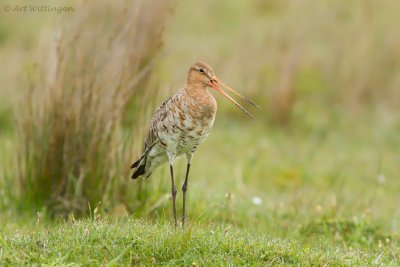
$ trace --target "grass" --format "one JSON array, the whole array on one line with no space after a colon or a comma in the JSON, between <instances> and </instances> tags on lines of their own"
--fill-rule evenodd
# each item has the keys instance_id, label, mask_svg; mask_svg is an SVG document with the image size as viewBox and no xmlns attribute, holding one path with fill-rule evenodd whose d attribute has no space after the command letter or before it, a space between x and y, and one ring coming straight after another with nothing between
<instances>
[{"instance_id":1,"label":"grass","mask_svg":"<svg viewBox=\"0 0 400 267\"><path fill-rule=\"evenodd\" d=\"M314 246L306 244L300 240L296 241L278 237L273 234L262 231L252 232L234 229L229 225L208 223L204 224L190 222L185 230L174 229L171 224L164 221L155 222L123 216L117 219L108 217L100 219L73 220L49 225L41 225L41 222L33 222L32 226L27 229L11 234L3 231L0 236L0 263L14 266L43 264L50 265L65 265L74 264L87 266L96 265L118 266L123 265L134 265L145 266L154 264L172 266L180 265L191 266L219 266L252 265L335 266L370 265L394 265L399 264L399 248L397 242L382 242L379 248L340 248L333 245L324 245Z\"/></svg>"},{"instance_id":2,"label":"grass","mask_svg":"<svg viewBox=\"0 0 400 267\"><path fill-rule=\"evenodd\" d=\"M167 2L156 9L143 1L137 1L129 5L122 1L113 2L112 5L105 1L85 4L76 11L74 22L63 27L54 47L49 48L52 53L35 68L29 69L29 89L24 102L24 107L17 110L18 124L18 150L17 163L19 170L15 172L18 186L16 192L17 197L22 196L28 202L39 209L45 206L50 215L73 212L77 214L89 204L96 205L99 201L109 203L116 202L129 202L123 198L131 199L132 193L126 190L127 180L121 177L128 176L128 167L133 157L132 151L140 149L138 145L132 145L131 138L126 142L125 133L121 133L121 127L128 104L135 110L136 121L131 122L131 135L140 136L140 132L143 127L140 118L144 118L149 96L155 93L157 87L150 83L154 60L161 47L163 26L168 13ZM104 17L103 24L96 21L97 17Z\"/></svg>"},{"instance_id":3,"label":"grass","mask_svg":"<svg viewBox=\"0 0 400 267\"><path fill-rule=\"evenodd\" d=\"M133 181L128 185L134 190L141 184L146 190L144 197L131 204L144 207L131 211L129 218L125 215L127 207L122 205L117 209L102 208L100 220L93 214L82 220L49 220L43 210L38 225L33 210L27 215L22 215L24 222L18 222L21 215L14 209L8 210L8 217L13 218L3 226L1 235L3 242L1 258L5 264L82 264L105 265L111 262L118 265L131 263L149 265L153 262L174 265L207 265L274 264L347 266L358 265L399 265L399 246L400 238L398 226L400 215L397 208L399 183L396 177L398 160L396 122L389 123L372 111L364 117L346 118L333 113L329 119L335 124L311 123L306 127L297 124L296 130L285 128L272 128L273 122L262 125L256 120L240 120L227 114L217 116L213 131L195 155L190 176L187 209L189 220L188 229L174 231L172 225L172 213L168 169L166 165L157 170L151 178L139 184ZM185 170L185 159L179 158L176 165L177 185L182 184ZM178 214L181 214L181 193L178 191ZM375 127L360 122L375 121ZM254 196L261 199L260 205L253 202ZM268 139L263 135L268 130Z\"/></svg>"}]
</instances>

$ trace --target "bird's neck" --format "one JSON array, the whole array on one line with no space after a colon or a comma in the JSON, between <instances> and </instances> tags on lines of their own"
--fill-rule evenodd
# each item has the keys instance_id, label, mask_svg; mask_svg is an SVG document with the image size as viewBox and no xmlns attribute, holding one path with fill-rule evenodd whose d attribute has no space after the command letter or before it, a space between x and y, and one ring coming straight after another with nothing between
<instances>
[{"instance_id":1,"label":"bird's neck","mask_svg":"<svg viewBox=\"0 0 400 267\"><path fill-rule=\"evenodd\" d=\"M208 91L206 86L202 85L197 85L199 86L187 86L185 89L188 100L192 105L198 112L202 117L210 119L215 117L216 109L217 109L217 105L216 101L210 92Z\"/></svg>"},{"instance_id":2,"label":"bird's neck","mask_svg":"<svg viewBox=\"0 0 400 267\"><path fill-rule=\"evenodd\" d=\"M216 106L216 102L214 98L207 88L206 86L201 84L201 85L188 86L185 88L187 96L189 97L200 106L203 105L203 106L207 106L211 105L212 106Z\"/></svg>"},{"instance_id":3,"label":"bird's neck","mask_svg":"<svg viewBox=\"0 0 400 267\"><path fill-rule=\"evenodd\" d=\"M189 95L193 97L200 97L203 95L207 95L208 93L208 91L205 85L201 84L190 84L188 83L185 89L187 89L186 90L188 94Z\"/></svg>"}]
</instances>

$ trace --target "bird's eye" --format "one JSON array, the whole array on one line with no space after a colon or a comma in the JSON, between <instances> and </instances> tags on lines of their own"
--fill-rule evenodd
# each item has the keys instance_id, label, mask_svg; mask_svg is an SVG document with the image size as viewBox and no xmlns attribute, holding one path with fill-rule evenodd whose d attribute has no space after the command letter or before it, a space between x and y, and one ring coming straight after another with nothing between
<instances>
[{"instance_id":1,"label":"bird's eye","mask_svg":"<svg viewBox=\"0 0 400 267\"><path fill-rule=\"evenodd\" d=\"M200 74L201 73L204 73L204 69L199 69Z\"/></svg>"}]
</instances>

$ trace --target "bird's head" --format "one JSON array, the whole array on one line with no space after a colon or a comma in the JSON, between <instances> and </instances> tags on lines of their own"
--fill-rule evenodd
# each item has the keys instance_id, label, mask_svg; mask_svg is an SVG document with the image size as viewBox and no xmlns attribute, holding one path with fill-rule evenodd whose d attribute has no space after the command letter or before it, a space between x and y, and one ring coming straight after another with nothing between
<instances>
[{"instance_id":1,"label":"bird's head","mask_svg":"<svg viewBox=\"0 0 400 267\"><path fill-rule=\"evenodd\" d=\"M187 80L188 84L198 85L207 86L211 86L210 82L214 76L213 70L212 69L208 64L201 62L194 62L196 63L192 64L188 72L188 75Z\"/></svg>"},{"instance_id":2,"label":"bird's head","mask_svg":"<svg viewBox=\"0 0 400 267\"><path fill-rule=\"evenodd\" d=\"M189 68L187 80L188 86L193 85L200 85L206 87L212 87L214 88L231 101L253 119L253 116L247 112L244 108L233 99L224 91L222 90L220 86L228 90L241 98L246 100L255 106L259 109L261 108L250 100L221 82L219 80L214 74L212 68L208 64L201 62L196 62Z\"/></svg>"}]
</instances>

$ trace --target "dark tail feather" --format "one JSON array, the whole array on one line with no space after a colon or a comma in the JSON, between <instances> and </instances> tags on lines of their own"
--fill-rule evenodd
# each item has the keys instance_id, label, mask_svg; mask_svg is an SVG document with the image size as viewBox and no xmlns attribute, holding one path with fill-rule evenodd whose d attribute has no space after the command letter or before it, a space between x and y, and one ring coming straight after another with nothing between
<instances>
[{"instance_id":1,"label":"dark tail feather","mask_svg":"<svg viewBox=\"0 0 400 267\"><path fill-rule=\"evenodd\" d=\"M147 158L143 158L145 157L143 155L141 158L132 164L131 168L137 168L134 172L132 176L131 177L132 179L136 179L140 176L144 174L145 174L146 170L145 171L146 161ZM141 165L139 164L142 163ZM143 161L144 159L144 163Z\"/></svg>"},{"instance_id":2,"label":"dark tail feather","mask_svg":"<svg viewBox=\"0 0 400 267\"><path fill-rule=\"evenodd\" d=\"M144 174L145 174L146 170L145 169L147 159L147 155L148 153L152 148L155 145L159 142L159 140L153 144L148 148L146 150L138 160L134 162L130 168L133 169L133 168L137 168L131 177L132 179L136 179L140 176ZM150 176L151 173L146 177ZM143 163L141 162L144 161Z\"/></svg>"},{"instance_id":3,"label":"dark tail feather","mask_svg":"<svg viewBox=\"0 0 400 267\"><path fill-rule=\"evenodd\" d=\"M131 177L133 179L137 179L137 178L145 173L145 165L142 165L138 167L135 171Z\"/></svg>"},{"instance_id":4,"label":"dark tail feather","mask_svg":"<svg viewBox=\"0 0 400 267\"><path fill-rule=\"evenodd\" d=\"M138 167L139 164L142 159L142 156L141 158L134 162L130 168L132 169Z\"/></svg>"}]
</instances>

